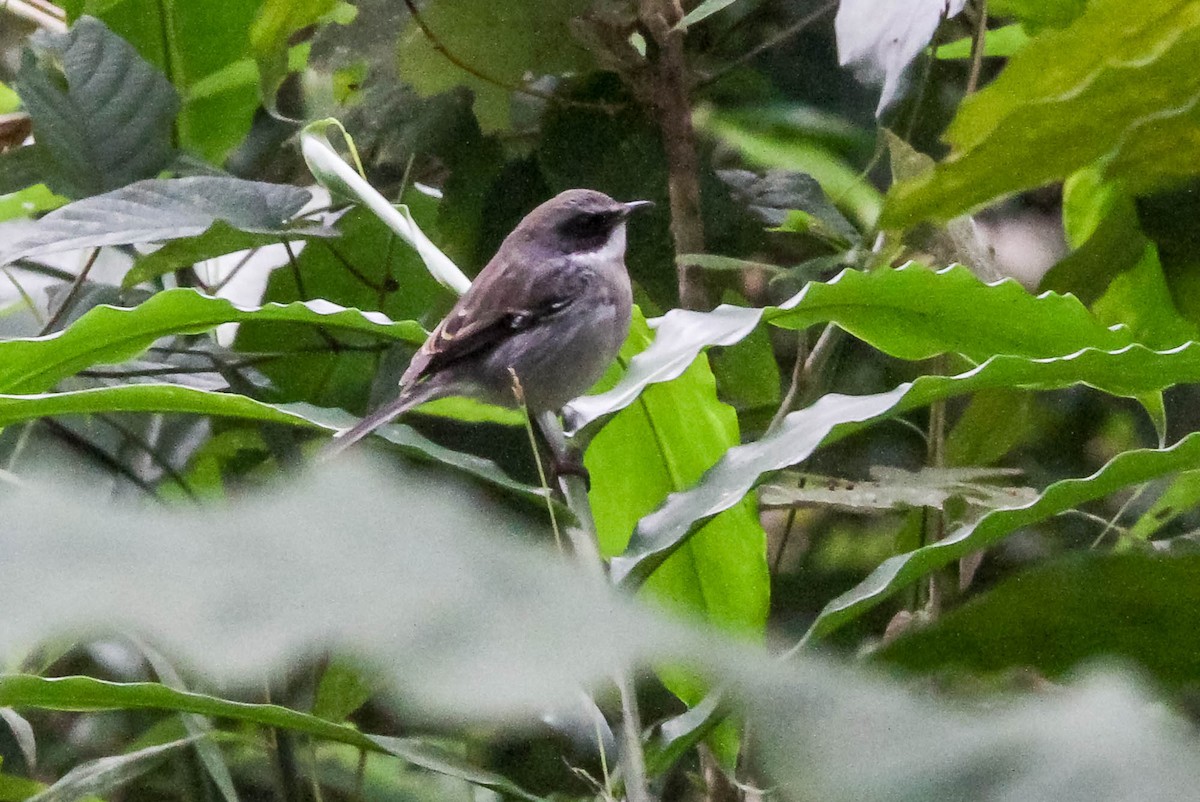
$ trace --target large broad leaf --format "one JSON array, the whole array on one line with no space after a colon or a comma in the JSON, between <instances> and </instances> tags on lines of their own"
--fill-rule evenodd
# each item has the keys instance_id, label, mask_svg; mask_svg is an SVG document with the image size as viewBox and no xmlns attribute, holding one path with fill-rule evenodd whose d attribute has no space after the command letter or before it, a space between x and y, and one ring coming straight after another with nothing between
<instances>
[{"instance_id":1,"label":"large broad leaf","mask_svg":"<svg viewBox=\"0 0 1200 802\"><path fill-rule=\"evenodd\" d=\"M937 543L891 558L883 563L862 583L830 602L811 625L806 640L822 638L922 577L971 553L992 545L1017 529L1034 524L1127 487L1200 467L1200 434L1194 433L1167 449L1130 451L1118 455L1093 476L1060 481L1050 486L1034 502L988 513L972 524L964 526Z\"/></svg>"},{"instance_id":2,"label":"large broad leaf","mask_svg":"<svg viewBox=\"0 0 1200 802\"><path fill-rule=\"evenodd\" d=\"M289 230L271 234L241 231L222 221L218 221L206 231L199 235L170 241L161 248L148 255L139 258L122 280L122 287L127 289L209 259L286 242L303 241L315 236L333 235L335 231L318 229Z\"/></svg>"},{"instance_id":3,"label":"large broad leaf","mask_svg":"<svg viewBox=\"0 0 1200 802\"><path fill-rule=\"evenodd\" d=\"M75 767L52 785L31 798L28 802L74 802L113 792L156 767L177 750L196 742L195 736L144 748L124 754L94 759Z\"/></svg>"},{"instance_id":4,"label":"large broad leaf","mask_svg":"<svg viewBox=\"0 0 1200 802\"><path fill-rule=\"evenodd\" d=\"M710 313L675 309L650 324L658 331L654 344L634 358L629 370L617 386L600 395L583 398L571 403L568 419L574 429L631 402L645 386L677 377L705 347L730 345L745 338L762 320L786 328L804 328L820 322L832 322L884 352L903 359L918 360L945 353L958 353L978 363L996 355L1017 355L1035 358L1061 356L1091 347L1113 349L1131 342L1128 333L1107 329L1073 297L1047 293L1033 297L1012 279L986 285L964 267L954 266L934 272L913 263L898 269L866 273L848 269L827 283L812 283L779 307L752 308L723 305Z\"/></svg>"},{"instance_id":5,"label":"large broad leaf","mask_svg":"<svg viewBox=\"0 0 1200 802\"><path fill-rule=\"evenodd\" d=\"M467 488L435 483L413 473L390 476L382 466L353 470L347 466L217 509L190 512L106 507L102 516L86 492L26 491L4 497L0 571L0 653L65 630L77 634L125 628L146 631L197 670L259 689L263 676L324 645L349 649L381 669L406 713L439 714L443 730L517 712L535 717L559 701L575 703L579 686L606 677L635 658L690 661L705 668L749 719L763 773L782 800L946 802L977 797L1014 802L1051 796L1060 802L1186 799L1200 781L1195 741L1184 724L1111 673L1055 695L963 710L840 664L805 658L781 665L753 647L690 631L614 596L602 583L525 542L504 510ZM121 686L74 678L59 682L13 676L0 681L0 700L72 709L137 706L226 716L225 703L152 685ZM239 720L272 718L277 726L316 729L318 722L265 706L245 706ZM321 733L351 738L349 728L325 722ZM375 740L388 752L396 743Z\"/></svg>"},{"instance_id":6,"label":"large broad leaf","mask_svg":"<svg viewBox=\"0 0 1200 802\"><path fill-rule=\"evenodd\" d=\"M135 308L102 306L92 309L63 331L42 337L0 341L0 391L14 393L37 392L50 388L59 381L97 363L114 363L137 356L159 338L175 334L197 334L225 323L252 321L291 322L368 333L376 337L413 343L423 342L426 333L418 324L411 322L393 322L381 314L348 309L323 301L297 302L285 305L271 303L261 307L241 307L225 299L209 297L191 289L177 289L156 294Z\"/></svg>"},{"instance_id":7,"label":"large broad leaf","mask_svg":"<svg viewBox=\"0 0 1200 802\"><path fill-rule=\"evenodd\" d=\"M47 179L54 191L76 197L98 194L152 176L163 170L175 155L170 133L179 102L171 84L127 43L94 17L81 17L66 35L42 35L36 42L61 65L62 73L44 67L31 53L27 53L15 86L33 120L36 140L56 167Z\"/></svg>"},{"instance_id":8,"label":"large broad leaf","mask_svg":"<svg viewBox=\"0 0 1200 802\"><path fill-rule=\"evenodd\" d=\"M257 77L250 54L249 30L259 4L233 0L207 0L202 3L174 3L167 5L155 0L124 0L100 3L71 0L62 4L72 22L86 9L129 43L168 78L184 100L176 125L180 146L220 165L228 151L243 140L258 102ZM219 90L195 91L242 64L248 74L244 81L224 81Z\"/></svg>"},{"instance_id":9,"label":"large broad leaf","mask_svg":"<svg viewBox=\"0 0 1200 802\"><path fill-rule=\"evenodd\" d=\"M755 442L731 449L693 488L671 495L660 508L640 520L627 552L613 561L613 575L623 583L636 586L710 517L736 504L761 481L763 475L803 461L820 445L832 443L873 423L942 399L981 390L1014 388L1057 389L1081 383L1104 388L1109 392L1134 397L1155 393L1177 383L1200 382L1200 344L1192 343L1171 351L1159 352L1134 345L1111 353L1090 349L1064 357L1032 360L1018 357L995 357L974 370L955 376L924 376L886 393L862 396L826 395L808 408L789 414L777 429Z\"/></svg>"},{"instance_id":10,"label":"large broad leaf","mask_svg":"<svg viewBox=\"0 0 1200 802\"><path fill-rule=\"evenodd\" d=\"M51 416L108 413L157 413L203 415L281 424L328 432L344 431L358 420L344 411L318 408L305 404L269 404L238 394L213 392L179 385L157 384L127 384L116 386L47 394L0 395L0 427ZM446 465L543 508L546 502L546 491L517 482L491 460L440 446L402 423L379 428L377 436L411 457Z\"/></svg>"},{"instance_id":11,"label":"large broad leaf","mask_svg":"<svg viewBox=\"0 0 1200 802\"><path fill-rule=\"evenodd\" d=\"M953 151L934 171L895 186L889 194L881 222L887 227L906 227L927 217L945 221L995 197L1061 179L1103 157L1107 174L1143 191L1195 173L1200 149L1194 136L1200 87L1200 73L1194 69L1194 54L1200 46L1200 2L1196 0L1152 0L1134 5L1121 0L1095 0L1069 28L1044 33L1014 56L996 82L965 100L945 136Z\"/></svg>"},{"instance_id":12,"label":"large broad leaf","mask_svg":"<svg viewBox=\"0 0 1200 802\"><path fill-rule=\"evenodd\" d=\"M672 383L656 385L609 422L588 446L585 457L592 480L590 498L602 551L606 556L622 553L640 517L656 508L669 494L687 488L740 439L735 411L717 400L714 378L703 356ZM766 540L752 496L712 519L678 552L658 567L647 583L646 593L672 608L751 638L762 636L768 611L769 575L766 558ZM690 706L700 702L705 689L682 677L669 676L666 684ZM649 343L648 330L639 319L622 352L625 358ZM725 731L725 755L732 759L737 754Z\"/></svg>"},{"instance_id":13,"label":"large broad leaf","mask_svg":"<svg viewBox=\"0 0 1200 802\"><path fill-rule=\"evenodd\" d=\"M201 235L219 220L241 231L277 234L284 238L290 233L328 233L316 226L296 226L288 224L311 197L308 191L297 187L222 177L197 176L170 180L151 179L70 204L41 218L24 238L0 246L0 264L27 257L82 248L159 242Z\"/></svg>"},{"instance_id":14,"label":"large broad leaf","mask_svg":"<svg viewBox=\"0 0 1200 802\"><path fill-rule=\"evenodd\" d=\"M1021 21L1022 25L1034 31L1044 27L1064 27L1072 22L1086 10L1087 0L990 0L988 10L990 15L1015 18Z\"/></svg>"},{"instance_id":15,"label":"large broad leaf","mask_svg":"<svg viewBox=\"0 0 1200 802\"><path fill-rule=\"evenodd\" d=\"M843 132L849 125L836 118L832 120L820 119L815 130L799 127L786 120L782 126L771 108L762 108L739 113L729 112L714 112L697 115L696 126L738 151L751 166L771 170L785 170L804 173L813 177L836 206L849 214L864 228L874 227L883 200L878 190L864 179L859 168L850 163L825 140L832 137L854 139L858 131Z\"/></svg>"},{"instance_id":16,"label":"large broad leaf","mask_svg":"<svg viewBox=\"0 0 1200 802\"><path fill-rule=\"evenodd\" d=\"M219 680L254 686L266 672L292 665L301 654L324 647L360 655L387 680L406 709L455 721L536 715L559 704L575 704L580 686L593 685L640 656L686 659L697 653L695 636L648 617L610 594L605 584L521 540L530 534L528 522L468 484L414 469L401 471L345 464L230 508L154 515L134 509L111 508L98 517L94 501L31 491L3 501L6 528L0 593L6 606L36 591L40 602L0 621L0 654L57 633L129 629L147 636L173 658Z\"/></svg>"},{"instance_id":17,"label":"large broad leaf","mask_svg":"<svg viewBox=\"0 0 1200 802\"><path fill-rule=\"evenodd\" d=\"M1089 554L1041 565L1012 578L945 615L931 625L902 636L877 653L877 658L921 672L951 667L983 672L1026 666L1050 678L1060 678L1087 661L1113 657L1131 659L1161 683L1176 686L1195 685L1200 679L1200 656L1192 646L1194 634L1200 627L1200 556L1184 555L1173 557L1139 554L1108 556Z\"/></svg>"},{"instance_id":18,"label":"large broad leaf","mask_svg":"<svg viewBox=\"0 0 1200 802\"><path fill-rule=\"evenodd\" d=\"M260 6L249 32L251 46L257 62L260 78L260 92L264 105L272 110L275 106L275 95L288 70L288 47L290 37L298 31L313 24L336 6L336 0L266 0Z\"/></svg>"},{"instance_id":19,"label":"large broad leaf","mask_svg":"<svg viewBox=\"0 0 1200 802\"><path fill-rule=\"evenodd\" d=\"M156 683L113 683L86 677L45 678L28 675L8 675L0 678L0 704L15 707L62 711L89 712L139 709L193 714L248 723L307 735L324 740L351 745L365 752L394 755L421 767L525 799L536 799L502 777L472 766L459 756L416 738L395 738L365 734L357 728L277 705L236 702L209 695L175 689Z\"/></svg>"},{"instance_id":20,"label":"large broad leaf","mask_svg":"<svg viewBox=\"0 0 1200 802\"><path fill-rule=\"evenodd\" d=\"M588 4L582 0L514 0L501 5L476 3L471 0L436 0L423 6L420 24L411 20L400 40L399 74L422 95L436 94L460 85L469 87L475 94L475 111L484 132L510 127L510 87L522 85L529 75L553 75L585 71L593 65L585 50L572 39L566 22L584 11Z\"/></svg>"},{"instance_id":21,"label":"large broad leaf","mask_svg":"<svg viewBox=\"0 0 1200 802\"><path fill-rule=\"evenodd\" d=\"M1178 720L1154 720L1161 710L1144 691L1135 691L1112 674L1093 674L1074 687L992 703L932 702L936 695L926 692L924 703L884 682L822 684L798 679L796 673L747 665L743 673L761 672L745 681L756 690L749 704L755 743L754 754L782 801L851 800L858 802L958 802L987 799L991 802L1081 802L1143 800L1169 802L1190 797L1200 776L1194 761L1195 740L1182 738ZM964 713L968 707L989 710L986 718ZM815 671L799 671L811 678Z\"/></svg>"}]
</instances>

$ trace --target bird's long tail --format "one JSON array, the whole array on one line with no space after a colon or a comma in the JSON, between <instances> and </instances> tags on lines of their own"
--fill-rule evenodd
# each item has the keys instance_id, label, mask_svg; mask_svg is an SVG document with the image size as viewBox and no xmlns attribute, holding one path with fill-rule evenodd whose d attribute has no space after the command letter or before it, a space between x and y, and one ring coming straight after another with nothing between
<instances>
[{"instance_id":1,"label":"bird's long tail","mask_svg":"<svg viewBox=\"0 0 1200 802\"><path fill-rule=\"evenodd\" d=\"M419 385L414 392L404 392L397 398L369 414L352 427L335 434L330 443L324 448L319 457L322 461L334 458L350 447L409 410L430 399L430 393L421 393L420 388L427 385Z\"/></svg>"}]
</instances>

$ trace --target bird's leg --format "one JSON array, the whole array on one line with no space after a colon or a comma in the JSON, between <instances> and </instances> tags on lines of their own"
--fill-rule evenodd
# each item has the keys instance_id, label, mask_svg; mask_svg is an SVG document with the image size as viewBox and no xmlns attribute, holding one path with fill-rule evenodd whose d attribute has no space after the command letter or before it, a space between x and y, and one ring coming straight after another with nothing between
<instances>
[{"instance_id":1,"label":"bird's leg","mask_svg":"<svg viewBox=\"0 0 1200 802\"><path fill-rule=\"evenodd\" d=\"M590 474L584 464L581 452L576 447L568 446L566 452L560 455L555 455L551 468L556 477L571 475L580 477L583 481L586 489L590 491Z\"/></svg>"},{"instance_id":2,"label":"bird's leg","mask_svg":"<svg viewBox=\"0 0 1200 802\"><path fill-rule=\"evenodd\" d=\"M550 467L556 477L572 475L582 478L586 487L590 491L590 475L583 463L581 452L567 443L562 431L562 427L552 412L537 415L538 428L548 447L551 456Z\"/></svg>"}]
</instances>

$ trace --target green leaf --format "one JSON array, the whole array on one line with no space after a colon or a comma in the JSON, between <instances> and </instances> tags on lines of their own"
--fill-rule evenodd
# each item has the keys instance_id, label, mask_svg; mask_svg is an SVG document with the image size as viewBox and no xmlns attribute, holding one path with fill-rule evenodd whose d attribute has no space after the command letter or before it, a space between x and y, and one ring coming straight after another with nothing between
<instances>
[{"instance_id":1,"label":"green leaf","mask_svg":"<svg viewBox=\"0 0 1200 802\"><path fill-rule=\"evenodd\" d=\"M1009 58L1014 55L1030 41L1030 37L1025 31L1022 25L1010 25L995 29L988 30L985 39L984 56L989 57L998 57ZM973 37L965 37L937 48L935 54L938 59L951 60L971 59L974 41Z\"/></svg>"},{"instance_id":2,"label":"green leaf","mask_svg":"<svg viewBox=\"0 0 1200 802\"><path fill-rule=\"evenodd\" d=\"M421 343L427 334L414 322L394 322L380 314L343 308L326 301L295 302L287 305L269 304L259 307L240 307L225 299L209 297L191 289L174 289L157 294L134 308L94 307L64 330L48 336L0 341L0 392L37 392L50 388L59 381L97 363L116 363L140 354L156 340L167 335L200 333L225 323L254 321L291 322L368 333L376 337L412 343Z\"/></svg>"},{"instance_id":3,"label":"green leaf","mask_svg":"<svg viewBox=\"0 0 1200 802\"><path fill-rule=\"evenodd\" d=\"M425 268L421 259L367 209L353 209L335 224L341 236L336 240L313 241L299 254L290 268L272 272L263 296L266 301L285 303L319 297L347 307L376 310L393 319L429 319L431 310L447 308L451 295L440 288ZM360 351L331 351L321 332L309 327L280 326L270 321L241 326L235 343L238 351L284 353L289 357L261 367L278 390L280 399L308 402L323 407L340 407L360 411L368 400L377 404L394 397L407 355ZM436 212L432 200L412 197L414 207L424 225Z\"/></svg>"},{"instance_id":4,"label":"green leaf","mask_svg":"<svg viewBox=\"0 0 1200 802\"><path fill-rule=\"evenodd\" d=\"M862 396L828 394L808 408L789 414L781 426L758 441L732 448L690 489L672 494L661 507L641 519L625 553L612 561L612 576L624 585L637 586L709 518L739 502L765 475L805 460L819 445L830 444L881 420L941 399L973 392L1004 388L1055 389L1083 383L1115 394L1136 397L1156 392L1174 384L1200 381L1200 343L1192 343L1170 351L1159 352L1135 345L1112 352L1089 349L1062 357L1037 359L997 356L975 369L956 376L923 376L886 393ZM966 548L964 554L979 548Z\"/></svg>"},{"instance_id":5,"label":"green leaf","mask_svg":"<svg viewBox=\"0 0 1200 802\"><path fill-rule=\"evenodd\" d=\"M52 785L31 798L28 802L76 802L82 798L108 794L121 788L154 768L176 750L193 743L197 738L190 737L152 746L121 755L94 759L77 766Z\"/></svg>"},{"instance_id":6,"label":"green leaf","mask_svg":"<svg viewBox=\"0 0 1200 802\"><path fill-rule=\"evenodd\" d=\"M272 233L250 232L239 230L219 219L205 232L194 237L172 240L161 248L148 255L140 257L122 280L122 287L127 289L197 263L240 251L260 248L286 241L306 240L312 237L338 235L334 229L310 228Z\"/></svg>"},{"instance_id":7,"label":"green leaf","mask_svg":"<svg viewBox=\"0 0 1200 802\"><path fill-rule=\"evenodd\" d=\"M882 196L860 173L859 169L853 166L813 135L793 130L776 130L755 121L763 116L769 120L769 115L749 113L739 115L717 112L697 114L696 126L735 149L753 166L766 169L781 169L812 176L836 206L846 212L865 230L875 226L882 204Z\"/></svg>"},{"instance_id":8,"label":"green leaf","mask_svg":"<svg viewBox=\"0 0 1200 802\"><path fill-rule=\"evenodd\" d=\"M1029 668L1050 679L1062 678L1087 661L1119 658L1133 661L1158 682L1171 687L1190 687L1200 680L1200 657L1188 642L1200 625L1200 586L1194 581L1200 570L1200 555L1171 557L1145 554L1101 555L1092 553L1049 562L1020 573L934 622L897 639L876 654L877 659L923 673L942 668L959 668L988 673L1012 667ZM1103 611L1103 626L1097 624L1097 611Z\"/></svg>"},{"instance_id":9,"label":"green leaf","mask_svg":"<svg viewBox=\"0 0 1200 802\"><path fill-rule=\"evenodd\" d=\"M202 3L163 3L158 0L118 0L114 2L71 3L68 11L69 19L75 19L85 4L87 12L99 18L115 33L131 44L141 56L167 76L185 102L175 123L180 147L198 154L214 164L222 163L229 151L242 141L250 127L253 114L258 105L257 72L251 58L248 33L258 4L241 0L206 0ZM194 89L237 62L244 62L249 72L249 80L235 85L226 84L219 93L197 94Z\"/></svg>"},{"instance_id":10,"label":"green leaf","mask_svg":"<svg viewBox=\"0 0 1200 802\"><path fill-rule=\"evenodd\" d=\"M1060 28L1068 25L1081 15L1086 9L1088 0L989 0L989 13L997 17L1015 18L1032 31L1046 27Z\"/></svg>"},{"instance_id":11,"label":"green leaf","mask_svg":"<svg viewBox=\"0 0 1200 802\"><path fill-rule=\"evenodd\" d=\"M0 221L5 221L19 217L33 217L39 213L56 209L67 203L67 199L53 193L43 184L39 183L18 192L0 197Z\"/></svg>"},{"instance_id":12,"label":"green leaf","mask_svg":"<svg viewBox=\"0 0 1200 802\"><path fill-rule=\"evenodd\" d=\"M994 464L1032 433L1033 396L1031 392L1019 389L999 388L976 393L953 426L946 440L946 464L956 466L977 466Z\"/></svg>"},{"instance_id":13,"label":"green leaf","mask_svg":"<svg viewBox=\"0 0 1200 802\"><path fill-rule=\"evenodd\" d=\"M658 506L670 494L688 486L740 439L734 411L717 401L714 377L701 357L676 380L650 388L638 401L608 422L588 446L584 459L592 480L590 500L603 555L622 553L639 517ZM686 546L659 567L646 584L646 594L668 607L733 632L759 638L764 630L768 608L769 574L766 559L766 537L759 522L753 497L747 497L707 523ZM689 706L700 702L707 692L706 685L675 671L663 674L665 684ZM621 354L626 358L649 342L647 328L638 320ZM736 730L721 728L716 748L732 760L736 755Z\"/></svg>"},{"instance_id":14,"label":"green leaf","mask_svg":"<svg viewBox=\"0 0 1200 802\"><path fill-rule=\"evenodd\" d=\"M276 93L288 71L288 51L289 39L294 33L315 23L335 7L338 0L265 0L260 6L249 32L250 42L257 61L260 78L260 94L265 107L274 110Z\"/></svg>"},{"instance_id":15,"label":"green leaf","mask_svg":"<svg viewBox=\"0 0 1200 802\"><path fill-rule=\"evenodd\" d=\"M88 712L138 709L188 713L246 722L265 727L295 732L334 742L347 744L368 752L394 755L424 768L528 800L537 799L502 777L472 766L453 754L415 738L397 738L365 734L351 726L337 723L277 705L236 702L209 695L173 689L157 683L114 683L82 676L50 678L27 675L0 676L0 704L49 710ZM189 743L190 738L173 746Z\"/></svg>"},{"instance_id":16,"label":"green leaf","mask_svg":"<svg viewBox=\"0 0 1200 802\"><path fill-rule=\"evenodd\" d=\"M1138 519L1129 530L1130 539L1148 540L1156 534L1162 527L1195 508L1200 502L1200 472L1183 472L1170 485ZM1120 546L1126 545L1124 540Z\"/></svg>"},{"instance_id":17,"label":"green leaf","mask_svg":"<svg viewBox=\"0 0 1200 802\"><path fill-rule=\"evenodd\" d=\"M43 34L34 41L61 64L62 74L41 65L31 52L26 54L14 85L33 121L36 141L54 163L54 169L45 180L58 193L80 198L111 190L160 173L175 156L170 130L179 106L177 97L168 80L143 60L131 46L94 17L82 17L66 35Z\"/></svg>"},{"instance_id":18,"label":"green leaf","mask_svg":"<svg viewBox=\"0 0 1200 802\"><path fill-rule=\"evenodd\" d=\"M586 51L572 39L567 22L587 9L586 0L515 0L502 4L480 4L471 0L435 0L421 7L421 26L413 19L406 27L399 44L399 72L421 95L430 96L461 85L470 88L475 96L475 113L485 133L510 127L510 87L524 85L527 76L558 75L589 70L593 65ZM454 61L446 56L446 52L453 54ZM425 28L436 38L436 45ZM458 65L469 65L471 72Z\"/></svg>"},{"instance_id":19,"label":"green leaf","mask_svg":"<svg viewBox=\"0 0 1200 802\"><path fill-rule=\"evenodd\" d=\"M652 346L635 357L619 384L605 393L576 400L569 405L567 418L572 431L631 402L645 386L674 378L706 347L731 345L748 336L762 320L780 327L802 329L820 322L832 322L885 353L904 359L920 360L944 353L958 353L977 363L1004 353L1036 358L1066 355L1089 347L1116 348L1131 342L1127 332L1108 330L1073 297L1047 293L1034 297L1012 279L986 285L964 267L954 266L935 272L912 263L898 269L865 273L847 269L827 283L810 283L797 295L777 307L751 308L722 305L710 313L675 309L651 323L658 333Z\"/></svg>"},{"instance_id":20,"label":"green leaf","mask_svg":"<svg viewBox=\"0 0 1200 802\"><path fill-rule=\"evenodd\" d=\"M0 246L0 264L27 257L82 248L155 242L199 236L219 220L243 231L284 235L311 233L316 227L288 226L289 222L312 197L308 191L293 186L247 181L233 178L199 176L168 180L147 180L104 194L74 202L41 218L23 239Z\"/></svg>"},{"instance_id":21,"label":"green leaf","mask_svg":"<svg viewBox=\"0 0 1200 802\"><path fill-rule=\"evenodd\" d=\"M49 416L101 413L166 413L205 415L282 424L333 432L351 427L359 419L340 410L324 409L305 404L270 404L237 394L219 393L178 385L145 383L47 394L0 395L0 427ZM540 510L546 508L545 491L517 482L491 460L440 446L404 424L394 424L377 430L377 436L413 458L441 463L532 503Z\"/></svg>"},{"instance_id":22,"label":"green leaf","mask_svg":"<svg viewBox=\"0 0 1200 802\"><path fill-rule=\"evenodd\" d=\"M879 566L866 580L827 604L813 623L805 637L807 642L822 638L915 581L975 551L991 546L1016 530L1040 522L1090 501L1105 497L1121 489L1180 472L1200 468L1200 434L1193 433L1169 448L1128 451L1120 454L1090 477L1063 480L1052 484L1032 503L986 513L975 523L962 527L936 543L889 559Z\"/></svg>"},{"instance_id":23,"label":"green leaf","mask_svg":"<svg viewBox=\"0 0 1200 802\"><path fill-rule=\"evenodd\" d=\"M1158 187L1195 172L1200 149L1194 137L1200 82L1192 57L1200 46L1200 3L1195 0L1152 0L1135 6L1121 0L1094 0L1069 28L1043 33L1013 57L999 77L985 89L965 99L946 134L952 154L925 176L892 187L880 223L886 228L905 228L923 219L948 220L998 196L1049 183L1103 158L1105 174L1139 192Z\"/></svg>"},{"instance_id":24,"label":"green leaf","mask_svg":"<svg viewBox=\"0 0 1200 802\"><path fill-rule=\"evenodd\" d=\"M366 702L375 690L364 678L361 666L348 661L335 659L329 662L321 674L312 711L313 715L330 721L341 722Z\"/></svg>"},{"instance_id":25,"label":"green leaf","mask_svg":"<svg viewBox=\"0 0 1200 802\"><path fill-rule=\"evenodd\" d=\"M22 146L0 153L0 195L8 195L42 182L46 171L46 159L44 151L34 146Z\"/></svg>"}]
</instances>

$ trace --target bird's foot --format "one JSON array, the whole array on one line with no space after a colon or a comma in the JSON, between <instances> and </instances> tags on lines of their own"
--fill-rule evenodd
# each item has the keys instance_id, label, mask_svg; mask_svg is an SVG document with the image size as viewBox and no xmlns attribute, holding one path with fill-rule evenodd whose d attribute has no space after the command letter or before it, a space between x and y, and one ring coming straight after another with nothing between
<instances>
[{"instance_id":1,"label":"bird's foot","mask_svg":"<svg viewBox=\"0 0 1200 802\"><path fill-rule=\"evenodd\" d=\"M590 474L585 466L581 455L578 451L570 450L569 452L554 459L551 468L556 478L572 475L582 478L586 489L590 491Z\"/></svg>"}]
</instances>

